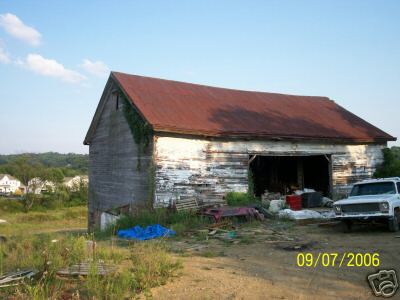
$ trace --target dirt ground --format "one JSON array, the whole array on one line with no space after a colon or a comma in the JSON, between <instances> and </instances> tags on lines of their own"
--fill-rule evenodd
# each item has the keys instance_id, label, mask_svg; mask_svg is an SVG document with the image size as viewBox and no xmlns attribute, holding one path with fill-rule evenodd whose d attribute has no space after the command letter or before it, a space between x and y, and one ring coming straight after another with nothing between
<instances>
[{"instance_id":1,"label":"dirt ground","mask_svg":"<svg viewBox=\"0 0 400 300\"><path fill-rule=\"evenodd\" d=\"M343 233L335 226L320 227L315 224L301 225L290 222L266 221L260 224L238 229L238 236L229 241L212 237L205 241L199 241L193 238L171 242L173 248L181 253L176 255L183 261L182 274L165 285L150 291L154 299L376 299L367 281L367 275L382 269L394 269L399 272L400 257L398 233L390 233L385 227L357 226L352 233ZM344 253L380 253L380 267L353 267L345 266L346 260L339 269L338 260L335 267L297 267L296 257L299 252L311 252L316 256L320 253L338 253L339 257ZM392 299L400 299L399 291Z\"/></svg>"}]
</instances>

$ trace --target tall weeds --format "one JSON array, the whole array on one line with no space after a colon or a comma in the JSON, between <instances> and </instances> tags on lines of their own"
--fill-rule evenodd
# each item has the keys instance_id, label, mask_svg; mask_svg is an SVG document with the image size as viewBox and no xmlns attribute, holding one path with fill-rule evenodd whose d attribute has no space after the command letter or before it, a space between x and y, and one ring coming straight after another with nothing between
<instances>
[{"instance_id":1,"label":"tall weeds","mask_svg":"<svg viewBox=\"0 0 400 300\"><path fill-rule=\"evenodd\" d=\"M121 299L134 297L137 293L148 290L153 287L163 284L170 278L176 275L182 265L169 255L163 241L152 241L132 244L128 247L111 247L105 243L97 244L95 248L90 247L91 236L67 236L57 237L50 235L27 236L20 239L12 238L6 243L1 244L5 258L1 260L5 272L23 269L38 269L38 274L33 280L25 282L19 286L0 290L0 299L38 299ZM86 261L90 266L88 275L75 278L60 279L56 274L58 270ZM98 263L115 266L117 270L104 276L98 273Z\"/></svg>"}]
</instances>

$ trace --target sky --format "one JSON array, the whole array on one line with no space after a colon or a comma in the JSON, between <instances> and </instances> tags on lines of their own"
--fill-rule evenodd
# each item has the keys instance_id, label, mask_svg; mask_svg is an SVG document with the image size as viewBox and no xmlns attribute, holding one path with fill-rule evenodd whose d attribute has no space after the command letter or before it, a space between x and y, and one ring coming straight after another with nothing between
<instances>
[{"instance_id":1,"label":"sky","mask_svg":"<svg viewBox=\"0 0 400 300\"><path fill-rule=\"evenodd\" d=\"M87 153L89 148L82 143L111 70L140 75L239 89L306 95L326 96L393 136L400 137L400 1L336 0L326 1L122 1L0 1L0 154L49 151ZM397 141L389 145L400 145Z\"/></svg>"}]
</instances>

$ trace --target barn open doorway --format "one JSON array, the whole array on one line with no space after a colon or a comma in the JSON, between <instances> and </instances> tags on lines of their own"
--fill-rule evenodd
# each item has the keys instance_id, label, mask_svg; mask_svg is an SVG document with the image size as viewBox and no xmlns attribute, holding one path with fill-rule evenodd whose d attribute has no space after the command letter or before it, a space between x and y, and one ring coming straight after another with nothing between
<instances>
[{"instance_id":1,"label":"barn open doorway","mask_svg":"<svg viewBox=\"0 0 400 300\"><path fill-rule=\"evenodd\" d=\"M250 155L249 160L250 163L249 168L251 172L256 196L261 196L266 190L270 192L278 192L282 194L287 194L297 189L310 188L320 192L325 196L330 196L331 181L330 170L330 156L326 155L298 156L274 156Z\"/></svg>"}]
</instances>

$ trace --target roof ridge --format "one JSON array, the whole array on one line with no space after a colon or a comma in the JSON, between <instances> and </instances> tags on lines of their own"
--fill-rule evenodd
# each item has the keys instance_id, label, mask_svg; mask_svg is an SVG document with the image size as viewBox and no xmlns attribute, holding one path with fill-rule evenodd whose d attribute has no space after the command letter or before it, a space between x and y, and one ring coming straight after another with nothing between
<instances>
[{"instance_id":1,"label":"roof ridge","mask_svg":"<svg viewBox=\"0 0 400 300\"><path fill-rule=\"evenodd\" d=\"M335 101L326 96L308 95L302 95L285 93L271 92L264 91L258 90L251 90L237 89L226 87L216 86L197 83L175 80L167 79L163 78L146 76L121 72L117 71L111 71L110 74L120 74L124 76L128 76L135 77L152 80L157 80L174 83L181 84L190 85L207 88L218 89L232 91L236 92L259 93L272 95L285 96L295 97L314 98L318 98L318 100L323 100L330 101L334 102ZM305 99L308 100L317 100L315 99Z\"/></svg>"}]
</instances>

